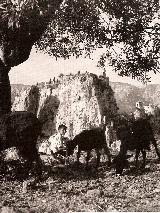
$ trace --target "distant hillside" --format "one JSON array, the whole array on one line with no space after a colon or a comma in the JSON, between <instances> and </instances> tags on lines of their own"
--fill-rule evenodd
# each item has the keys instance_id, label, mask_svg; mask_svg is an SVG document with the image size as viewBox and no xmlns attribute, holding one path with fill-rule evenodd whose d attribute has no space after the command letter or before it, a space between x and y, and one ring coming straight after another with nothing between
<instances>
[{"instance_id":1,"label":"distant hillside","mask_svg":"<svg viewBox=\"0 0 160 213\"><path fill-rule=\"evenodd\" d=\"M146 104L148 104L148 102L147 100L143 98L143 89L140 88L130 84L117 82L110 82L110 84L115 94L115 96L117 103L120 112L125 112L129 113L134 111L135 109L135 104L136 102L141 100L142 101Z\"/></svg>"},{"instance_id":2,"label":"distant hillside","mask_svg":"<svg viewBox=\"0 0 160 213\"><path fill-rule=\"evenodd\" d=\"M135 103L138 101L143 101L143 103L147 105L150 104L160 106L160 85L156 84L149 85L143 88L140 88L130 84L118 82L110 82L110 84L114 92L114 93L117 103L120 112L125 112L129 113L134 111L135 109ZM12 101L14 101L16 95L18 94L18 95L23 91L30 87L29 85L17 84L13 84L12 87Z\"/></svg>"},{"instance_id":3,"label":"distant hillside","mask_svg":"<svg viewBox=\"0 0 160 213\"><path fill-rule=\"evenodd\" d=\"M152 104L158 106L160 106L160 85L156 84L149 85L145 87L141 88L137 87L133 85L124 83L116 82L110 82L110 84L112 88L115 93L115 97L117 102L117 104L120 110L120 112L125 112L129 113L134 111L135 109L135 105L137 101L142 101L145 105Z\"/></svg>"},{"instance_id":4,"label":"distant hillside","mask_svg":"<svg viewBox=\"0 0 160 213\"><path fill-rule=\"evenodd\" d=\"M160 84L155 84L151 85L148 85L145 89L143 93L143 96L145 100L148 100L148 102L152 103L152 104L160 106Z\"/></svg>"}]
</instances>

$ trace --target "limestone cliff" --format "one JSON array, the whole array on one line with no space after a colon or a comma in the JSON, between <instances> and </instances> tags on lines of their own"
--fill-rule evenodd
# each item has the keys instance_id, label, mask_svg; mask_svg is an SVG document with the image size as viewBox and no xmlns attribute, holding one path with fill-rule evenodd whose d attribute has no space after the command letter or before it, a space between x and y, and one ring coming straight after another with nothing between
<instances>
[{"instance_id":1,"label":"limestone cliff","mask_svg":"<svg viewBox=\"0 0 160 213\"><path fill-rule=\"evenodd\" d=\"M101 126L104 122L105 117L107 122L114 117L117 113L118 108L115 100L113 91L109 84L109 78L102 76L98 77L93 74L87 73L73 75L61 76L58 80L53 82L51 81L43 85L33 86L28 90L24 91L18 98L17 96L13 105L13 110L25 110L34 112L39 118L43 124L43 132L48 136L55 133L56 129L59 124L65 124L68 128L68 136L72 137L84 129L89 129L93 127Z\"/></svg>"}]
</instances>

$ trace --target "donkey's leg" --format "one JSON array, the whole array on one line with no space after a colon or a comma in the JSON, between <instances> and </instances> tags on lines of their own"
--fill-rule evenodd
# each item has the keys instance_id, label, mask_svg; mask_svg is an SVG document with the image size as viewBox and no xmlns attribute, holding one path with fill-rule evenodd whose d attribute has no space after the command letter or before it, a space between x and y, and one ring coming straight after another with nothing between
<instances>
[{"instance_id":1,"label":"donkey's leg","mask_svg":"<svg viewBox=\"0 0 160 213\"><path fill-rule=\"evenodd\" d=\"M98 149L96 149L97 157L97 161L96 168L98 168L100 163L100 150Z\"/></svg>"},{"instance_id":2,"label":"donkey's leg","mask_svg":"<svg viewBox=\"0 0 160 213\"><path fill-rule=\"evenodd\" d=\"M138 167L138 159L140 152L140 150L138 149L136 149L135 161L135 165L137 169Z\"/></svg>"},{"instance_id":3,"label":"donkey's leg","mask_svg":"<svg viewBox=\"0 0 160 213\"><path fill-rule=\"evenodd\" d=\"M157 142L154 138L152 141L152 143L155 148L156 153L158 157L159 159L160 157L160 150L158 148Z\"/></svg>"},{"instance_id":4,"label":"donkey's leg","mask_svg":"<svg viewBox=\"0 0 160 213\"><path fill-rule=\"evenodd\" d=\"M65 166L68 166L69 164L69 155L67 151L66 150L65 159Z\"/></svg>"},{"instance_id":5,"label":"donkey's leg","mask_svg":"<svg viewBox=\"0 0 160 213\"><path fill-rule=\"evenodd\" d=\"M32 166L33 160L32 160L28 158L26 150L24 152L24 149L20 147L21 148L17 148L19 149L19 153L21 157L25 160L25 162L24 167L25 165L23 175L25 178L28 177L29 174L31 170Z\"/></svg>"},{"instance_id":6,"label":"donkey's leg","mask_svg":"<svg viewBox=\"0 0 160 213\"><path fill-rule=\"evenodd\" d=\"M36 145L33 141L31 145L31 143L28 143L19 148L20 155L26 160L26 172L24 173L29 174L30 171L32 167L33 163L34 160L36 163L36 168L35 168L38 175L39 176L41 175L42 171L42 163L36 147Z\"/></svg>"},{"instance_id":7,"label":"donkey's leg","mask_svg":"<svg viewBox=\"0 0 160 213\"><path fill-rule=\"evenodd\" d=\"M141 168L144 169L146 164L146 151L145 150L141 150L141 151L143 158L143 162Z\"/></svg>"},{"instance_id":8,"label":"donkey's leg","mask_svg":"<svg viewBox=\"0 0 160 213\"><path fill-rule=\"evenodd\" d=\"M77 167L79 167L79 160L81 151L78 146L77 159Z\"/></svg>"},{"instance_id":9,"label":"donkey's leg","mask_svg":"<svg viewBox=\"0 0 160 213\"><path fill-rule=\"evenodd\" d=\"M108 158L108 166L111 166L111 154L109 149L107 145L108 144L104 144L104 151Z\"/></svg>"},{"instance_id":10,"label":"donkey's leg","mask_svg":"<svg viewBox=\"0 0 160 213\"><path fill-rule=\"evenodd\" d=\"M87 151L86 164L85 169L89 168L88 167L90 156L91 151Z\"/></svg>"},{"instance_id":11,"label":"donkey's leg","mask_svg":"<svg viewBox=\"0 0 160 213\"><path fill-rule=\"evenodd\" d=\"M42 162L40 156L36 147L35 145L33 148L32 156L30 157L32 162L35 161L36 163L36 169L35 167L36 171L37 174L40 178L42 174Z\"/></svg>"}]
</instances>

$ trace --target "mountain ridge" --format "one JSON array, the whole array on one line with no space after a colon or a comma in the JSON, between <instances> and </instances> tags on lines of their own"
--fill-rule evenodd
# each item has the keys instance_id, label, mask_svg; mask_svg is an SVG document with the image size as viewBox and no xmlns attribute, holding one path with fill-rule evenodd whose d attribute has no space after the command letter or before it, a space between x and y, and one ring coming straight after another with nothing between
<instances>
[{"instance_id":1,"label":"mountain ridge","mask_svg":"<svg viewBox=\"0 0 160 213\"><path fill-rule=\"evenodd\" d=\"M137 86L127 83L117 82L113 82L109 81L110 85L112 88L114 92L115 97L119 108L119 112L123 112L130 113L134 111L135 110L135 106L137 101L141 101L146 105L151 104L156 106L160 106L160 84L150 84L146 86L142 87ZM21 94L20 93L30 87L31 87L31 85L17 84L13 84L11 85L12 95L12 104L16 96Z\"/></svg>"}]
</instances>

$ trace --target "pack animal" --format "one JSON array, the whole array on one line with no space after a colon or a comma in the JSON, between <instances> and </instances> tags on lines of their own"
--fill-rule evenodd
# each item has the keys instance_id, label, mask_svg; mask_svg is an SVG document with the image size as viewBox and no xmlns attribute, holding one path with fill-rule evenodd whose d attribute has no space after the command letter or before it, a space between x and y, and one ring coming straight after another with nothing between
<instances>
[{"instance_id":1,"label":"pack animal","mask_svg":"<svg viewBox=\"0 0 160 213\"><path fill-rule=\"evenodd\" d=\"M10 112L12 113L5 114L1 116L0 117L0 151L11 147L15 147L18 149L19 153L27 162L27 166L28 170L30 169L33 161L36 161L37 164L40 169L39 165L41 165L41 163L38 152L36 147L36 143L39 136L41 132L41 125L39 121L34 114L33 114L29 112Z\"/></svg>"},{"instance_id":2,"label":"pack animal","mask_svg":"<svg viewBox=\"0 0 160 213\"><path fill-rule=\"evenodd\" d=\"M94 149L95 149L97 156L97 162L96 167L98 167L100 162L100 150L103 149L108 157L108 165L110 165L111 161L110 152L107 146L106 142L105 131L99 128L94 128L96 129L86 130L82 131L80 134L76 135L74 139L67 142L66 146L67 152L67 156L70 156L68 155L73 154L75 147L78 146L77 159L77 163L79 166L79 160L81 152L82 151L83 151L87 152L86 163L86 168L88 167L88 163L90 158L91 151Z\"/></svg>"},{"instance_id":3,"label":"pack animal","mask_svg":"<svg viewBox=\"0 0 160 213\"><path fill-rule=\"evenodd\" d=\"M130 151L136 150L135 160L136 164L136 167L138 167L138 158L141 151L143 158L142 168L145 168L146 162L146 150L150 150L150 144L152 143L154 146L157 154L160 159L160 154L159 150L157 146L157 143L154 137L153 131L149 122L147 119L139 119L135 121L130 125L130 126L126 123L119 128L117 132L117 136L120 141L121 139L121 144L120 151L118 155L114 160L114 161L116 165L116 173L117 173L121 174L127 162L126 158L128 150L132 150Z\"/></svg>"}]
</instances>

